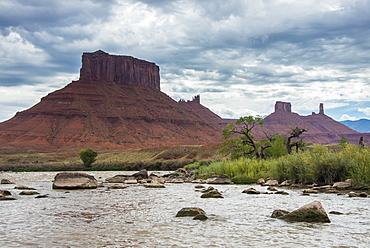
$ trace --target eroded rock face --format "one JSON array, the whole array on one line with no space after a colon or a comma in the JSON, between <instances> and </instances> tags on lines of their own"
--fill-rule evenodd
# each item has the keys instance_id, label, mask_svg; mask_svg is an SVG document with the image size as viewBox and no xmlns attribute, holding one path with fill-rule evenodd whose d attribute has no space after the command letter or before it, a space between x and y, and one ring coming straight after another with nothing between
<instances>
[{"instance_id":1,"label":"eroded rock face","mask_svg":"<svg viewBox=\"0 0 370 248\"><path fill-rule=\"evenodd\" d=\"M88 175L87 173L77 172L61 172L56 175L54 179L53 186L52 184L53 189L93 189L98 187L98 183L94 176Z\"/></svg>"},{"instance_id":2,"label":"eroded rock face","mask_svg":"<svg viewBox=\"0 0 370 248\"><path fill-rule=\"evenodd\" d=\"M291 212L287 212L282 210L275 210L272 215L271 217L283 219L288 221L309 222L330 222L330 220L327 214L322 205L319 201L315 201L301 207L301 208L295 210Z\"/></svg>"},{"instance_id":3,"label":"eroded rock face","mask_svg":"<svg viewBox=\"0 0 370 248\"><path fill-rule=\"evenodd\" d=\"M92 53L84 53L82 57L82 63L83 65L80 71L80 81L113 82L120 85L141 85L153 89L160 90L160 81L159 68L156 64L129 56L115 55L111 55L100 50Z\"/></svg>"}]
</instances>

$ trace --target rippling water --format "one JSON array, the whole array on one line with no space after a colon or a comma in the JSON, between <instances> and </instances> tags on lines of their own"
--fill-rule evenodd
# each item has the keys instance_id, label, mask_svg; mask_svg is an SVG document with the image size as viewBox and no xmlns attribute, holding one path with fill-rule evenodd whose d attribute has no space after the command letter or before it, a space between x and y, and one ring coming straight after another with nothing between
<instances>
[{"instance_id":1,"label":"rippling water","mask_svg":"<svg viewBox=\"0 0 370 248\"><path fill-rule=\"evenodd\" d=\"M0 201L0 247L7 247L270 247L370 247L370 198L350 198L346 195L324 194L301 196L301 191L285 189L290 195L249 195L241 193L246 187L253 187L265 192L267 188L254 185L214 185L214 187L223 192L224 199L200 199L201 193L194 190L194 184L166 184L166 188L152 189L137 185L122 189L109 190L105 187L91 190L80 190L68 191L51 189L52 181L56 173L48 172L38 172L36 173L1 173L0 178L6 178L20 184L36 188L40 194L48 194L49 198L40 198L18 195L20 191L14 189L14 185L0 185L0 189L9 189L17 201ZM331 223L320 224L304 223L291 223L269 217L274 209L283 209L291 211L315 200L320 201L327 212L338 211L344 215L329 215ZM176 213L183 207L199 207L205 210L209 219L205 221L192 220L191 218L175 218ZM91 172L98 180L102 181L121 172Z\"/></svg>"}]
</instances>

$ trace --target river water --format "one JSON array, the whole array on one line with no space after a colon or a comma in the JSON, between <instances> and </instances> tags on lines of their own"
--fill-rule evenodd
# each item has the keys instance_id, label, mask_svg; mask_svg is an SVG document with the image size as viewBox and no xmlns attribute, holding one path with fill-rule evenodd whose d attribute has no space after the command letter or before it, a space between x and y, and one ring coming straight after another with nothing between
<instances>
[{"instance_id":1,"label":"river water","mask_svg":"<svg viewBox=\"0 0 370 248\"><path fill-rule=\"evenodd\" d=\"M9 189L17 200L11 201L0 201L0 247L272 247L370 247L370 198L351 198L346 195L322 194L302 196L300 190L284 189L289 195L264 194L250 195L241 193L245 188L253 187L262 191L268 191L265 187L254 185L212 185L223 193L224 199L206 199L200 198L201 193L194 188L194 184L166 184L166 188L159 189L147 188L137 185L131 185L125 189L113 189L109 190L105 187L89 190L52 190L52 181L56 172L34 172L10 173L2 172L0 177L9 179L17 184L36 188L40 194L49 194L47 198L19 195L20 190L14 189L14 185L0 185L0 189ZM332 223L319 224L305 223L291 223L269 217L274 209L282 209L291 211L315 200L320 201L327 212L336 211L343 213L342 215L329 214ZM205 221L193 220L189 217L174 217L182 207L201 207L210 219ZM120 172L89 172L102 182L108 177L124 173Z\"/></svg>"}]
</instances>

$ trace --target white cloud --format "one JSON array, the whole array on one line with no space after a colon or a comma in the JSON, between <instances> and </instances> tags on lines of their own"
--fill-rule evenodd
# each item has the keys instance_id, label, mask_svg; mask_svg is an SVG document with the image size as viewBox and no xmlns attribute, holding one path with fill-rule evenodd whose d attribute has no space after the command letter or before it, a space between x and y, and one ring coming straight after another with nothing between
<instances>
[{"instance_id":1,"label":"white cloud","mask_svg":"<svg viewBox=\"0 0 370 248\"><path fill-rule=\"evenodd\" d=\"M359 118L348 116L350 115L344 114L340 117L340 121L344 121L349 120L354 121L359 119Z\"/></svg>"},{"instance_id":2,"label":"white cloud","mask_svg":"<svg viewBox=\"0 0 370 248\"><path fill-rule=\"evenodd\" d=\"M370 116L370 107L366 107L368 108L359 108L358 111L361 112L365 113L367 116Z\"/></svg>"}]
</instances>

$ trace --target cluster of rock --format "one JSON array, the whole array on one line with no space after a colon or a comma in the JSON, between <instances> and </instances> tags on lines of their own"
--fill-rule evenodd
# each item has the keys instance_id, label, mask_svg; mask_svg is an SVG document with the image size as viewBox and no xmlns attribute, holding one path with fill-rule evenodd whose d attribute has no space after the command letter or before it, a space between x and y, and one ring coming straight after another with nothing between
<instances>
[{"instance_id":1,"label":"cluster of rock","mask_svg":"<svg viewBox=\"0 0 370 248\"><path fill-rule=\"evenodd\" d=\"M40 196L42 197L39 192L37 192L35 188L33 188L23 185L16 185L14 188L14 189L21 190L19 194L20 195L38 195L38 199ZM12 197L12 193L8 190L0 190L0 199L1 201L12 200L16 200L16 198ZM7 179L2 179L1 182L1 184L15 184L15 183Z\"/></svg>"},{"instance_id":2,"label":"cluster of rock","mask_svg":"<svg viewBox=\"0 0 370 248\"><path fill-rule=\"evenodd\" d=\"M368 192L355 192L351 190L359 190L362 188L354 187L353 179L348 179L342 182L336 182L331 185L322 185L320 186L316 184L293 184L288 180L284 181L280 183L276 180L272 179L265 181L265 178L260 178L256 183L263 186L267 186L271 187L272 186L280 187L303 188L302 195L307 195L321 193L328 193L343 194L343 192L348 192L348 197L368 197ZM253 191L243 192L244 193L248 193L253 194ZM276 193L281 193L281 191L277 191Z\"/></svg>"}]
</instances>

